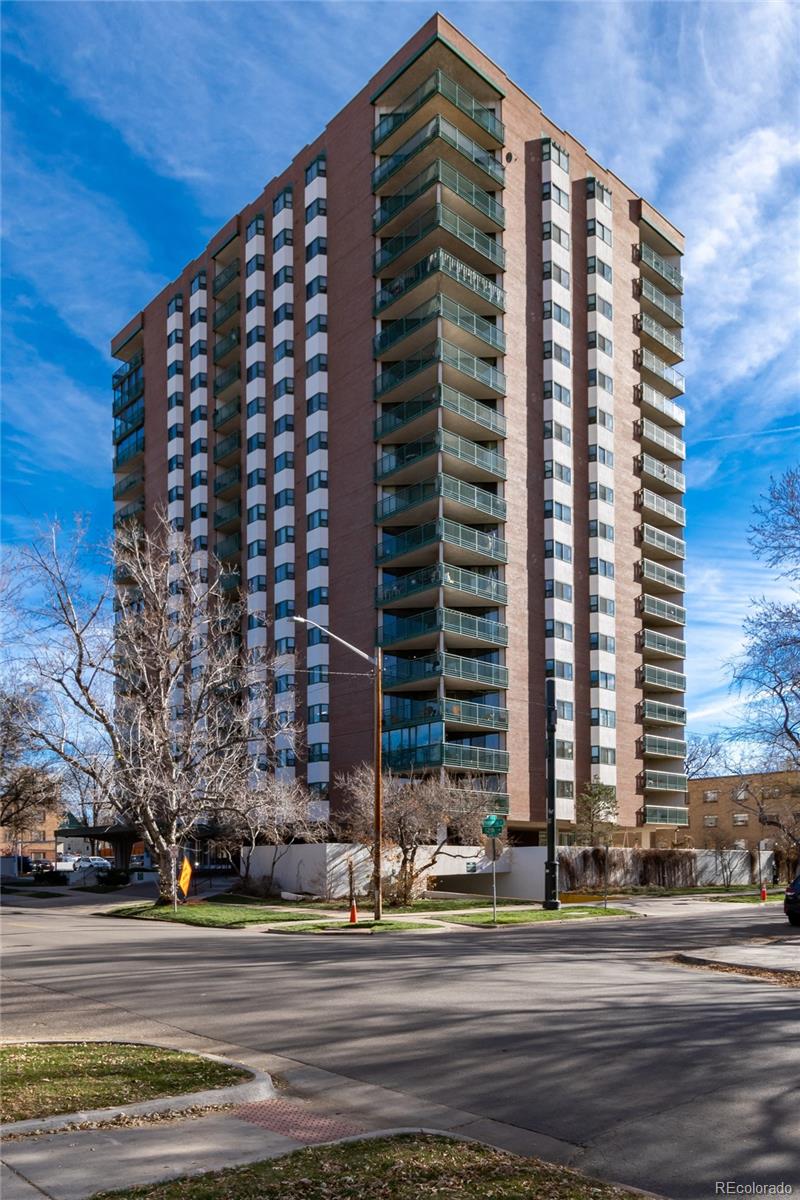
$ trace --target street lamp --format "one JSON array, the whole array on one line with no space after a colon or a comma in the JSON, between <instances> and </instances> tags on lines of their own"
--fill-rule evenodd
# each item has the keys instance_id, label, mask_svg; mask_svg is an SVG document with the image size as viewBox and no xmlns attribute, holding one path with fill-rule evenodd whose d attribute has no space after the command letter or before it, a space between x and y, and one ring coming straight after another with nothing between
<instances>
[{"instance_id":1,"label":"street lamp","mask_svg":"<svg viewBox=\"0 0 800 1200\"><path fill-rule=\"evenodd\" d=\"M334 633L326 627L309 618L295 615L291 619L296 622L315 627L372 665L374 669L374 836L373 863L374 911L374 921L382 921L382 851L383 829L382 762L382 650L377 646L373 657Z\"/></svg>"}]
</instances>

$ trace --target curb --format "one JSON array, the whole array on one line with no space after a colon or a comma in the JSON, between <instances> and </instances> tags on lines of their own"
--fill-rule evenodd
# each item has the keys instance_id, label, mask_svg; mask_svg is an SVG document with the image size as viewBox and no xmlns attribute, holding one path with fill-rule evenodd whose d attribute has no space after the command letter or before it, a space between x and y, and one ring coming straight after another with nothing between
<instances>
[{"instance_id":1,"label":"curb","mask_svg":"<svg viewBox=\"0 0 800 1200\"><path fill-rule=\"evenodd\" d=\"M762 971L785 976L790 979L800 978L800 970L784 967L766 967L738 962L732 962L719 958L714 958L686 953L678 953L672 956L672 960L687 965L693 965L717 967L727 967L734 971Z\"/></svg>"},{"instance_id":2,"label":"curb","mask_svg":"<svg viewBox=\"0 0 800 1200\"><path fill-rule=\"evenodd\" d=\"M17 1122L8 1122L0 1125L0 1137L37 1133L46 1134L58 1132L78 1124L110 1121L120 1116L134 1117L167 1112L177 1113L197 1107L252 1103L277 1098L278 1094L269 1074L230 1059L214 1054L163 1046L158 1043L143 1041L120 1042L113 1039L90 1039L99 1043L151 1046L161 1049L176 1050L247 1072L254 1078L240 1084L157 1098L132 1104L60 1114L44 1118L35 1118ZM45 1039L37 1044L71 1044L75 1039ZM19 1041L2 1043L8 1045L28 1043Z\"/></svg>"}]
</instances>

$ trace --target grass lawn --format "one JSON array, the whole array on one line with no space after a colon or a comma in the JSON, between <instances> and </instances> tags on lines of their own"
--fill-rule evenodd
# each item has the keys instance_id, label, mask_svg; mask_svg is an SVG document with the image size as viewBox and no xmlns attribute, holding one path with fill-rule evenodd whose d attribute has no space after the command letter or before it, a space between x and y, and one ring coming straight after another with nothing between
<instances>
[{"instance_id":1,"label":"grass lawn","mask_svg":"<svg viewBox=\"0 0 800 1200\"><path fill-rule=\"evenodd\" d=\"M430 930L432 926L428 923L421 923L384 919L379 922L372 920L361 920L354 926L347 921L329 922L315 922L300 926L294 925L282 932L291 933L326 933L334 931L347 935L359 936L366 932L374 934L426 930Z\"/></svg>"},{"instance_id":2,"label":"grass lawn","mask_svg":"<svg viewBox=\"0 0 800 1200\"><path fill-rule=\"evenodd\" d=\"M580 907L576 905L558 910L547 910L539 909L512 911L497 911L497 925L514 925L583 918L588 917L624 916L630 918L631 914L626 910L609 906L608 908L590 906ZM448 923L475 925L492 925L492 914L491 910L447 917Z\"/></svg>"},{"instance_id":3,"label":"grass lawn","mask_svg":"<svg viewBox=\"0 0 800 1200\"><path fill-rule=\"evenodd\" d=\"M710 897L712 900L721 902L747 904L755 904L762 903L759 892L754 894L722 895ZM772 891L767 893L767 902L779 902L783 899L784 891L782 888L780 891Z\"/></svg>"},{"instance_id":4,"label":"grass lawn","mask_svg":"<svg viewBox=\"0 0 800 1200\"><path fill-rule=\"evenodd\" d=\"M458 899L421 899L413 901L410 905L390 906L384 900L384 911L393 914L408 914L491 907L492 902L490 897ZM349 906L347 898L331 901L308 901L307 905L308 909L346 912ZM371 897L357 897L359 911L371 911L373 906ZM498 899L498 904L507 905L522 905L531 904L530 900Z\"/></svg>"},{"instance_id":5,"label":"grass lawn","mask_svg":"<svg viewBox=\"0 0 800 1200\"><path fill-rule=\"evenodd\" d=\"M0 897L4 893L12 899L18 896L26 896L31 898L42 899L61 898L65 892L57 892L38 890L33 889L29 887L15 888L9 888L4 886Z\"/></svg>"},{"instance_id":6,"label":"grass lawn","mask_svg":"<svg viewBox=\"0 0 800 1200\"><path fill-rule=\"evenodd\" d=\"M379 1200L539 1200L635 1200L634 1192L593 1181L564 1168L489 1148L426 1135L403 1135L333 1146L310 1147L275 1160L111 1194L120 1200Z\"/></svg>"},{"instance_id":7,"label":"grass lawn","mask_svg":"<svg viewBox=\"0 0 800 1200\"><path fill-rule=\"evenodd\" d=\"M156 906L151 901L117 908L104 915L113 917L160 921L215 928L243 928L247 925L291 921L310 920L309 913L276 910L265 906L219 904L216 899L198 903L179 905L176 914L170 906Z\"/></svg>"},{"instance_id":8,"label":"grass lawn","mask_svg":"<svg viewBox=\"0 0 800 1200\"><path fill-rule=\"evenodd\" d=\"M0 1119L5 1122L22 1120L141 1101L159 1097L228 1086L249 1078L249 1073L187 1053L141 1045L89 1043L33 1044L0 1046L0 1066L3 1082L0 1103Z\"/></svg>"}]
</instances>

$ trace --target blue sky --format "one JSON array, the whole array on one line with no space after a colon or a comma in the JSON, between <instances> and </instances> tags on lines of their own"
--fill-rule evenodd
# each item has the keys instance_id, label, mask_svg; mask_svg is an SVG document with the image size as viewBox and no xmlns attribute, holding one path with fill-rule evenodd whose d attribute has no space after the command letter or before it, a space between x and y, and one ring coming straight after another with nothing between
<instances>
[{"instance_id":1,"label":"blue sky","mask_svg":"<svg viewBox=\"0 0 800 1200\"><path fill-rule=\"evenodd\" d=\"M216 229L263 188L434 10L427 3L336 3L19 3L4 4L3 539L24 540L46 517L90 513L97 533L110 524L110 336L201 249ZM733 715L722 663L735 651L750 597L786 591L755 562L745 541L752 505L772 474L800 458L798 230L798 11L785 3L494 3L441 3L440 10L490 55L560 124L584 142L596 158L662 209L687 236L686 278L689 475L689 711L694 730L712 729Z\"/></svg>"}]
</instances>

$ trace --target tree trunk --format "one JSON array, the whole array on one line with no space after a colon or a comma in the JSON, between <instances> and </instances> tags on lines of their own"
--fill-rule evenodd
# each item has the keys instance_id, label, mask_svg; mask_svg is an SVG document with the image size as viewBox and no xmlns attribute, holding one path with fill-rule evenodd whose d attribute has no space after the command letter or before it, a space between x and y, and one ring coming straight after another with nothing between
<instances>
[{"instance_id":1,"label":"tree trunk","mask_svg":"<svg viewBox=\"0 0 800 1200\"><path fill-rule=\"evenodd\" d=\"M173 904L173 865L170 851L166 849L158 852L158 896L155 904L161 906Z\"/></svg>"}]
</instances>

